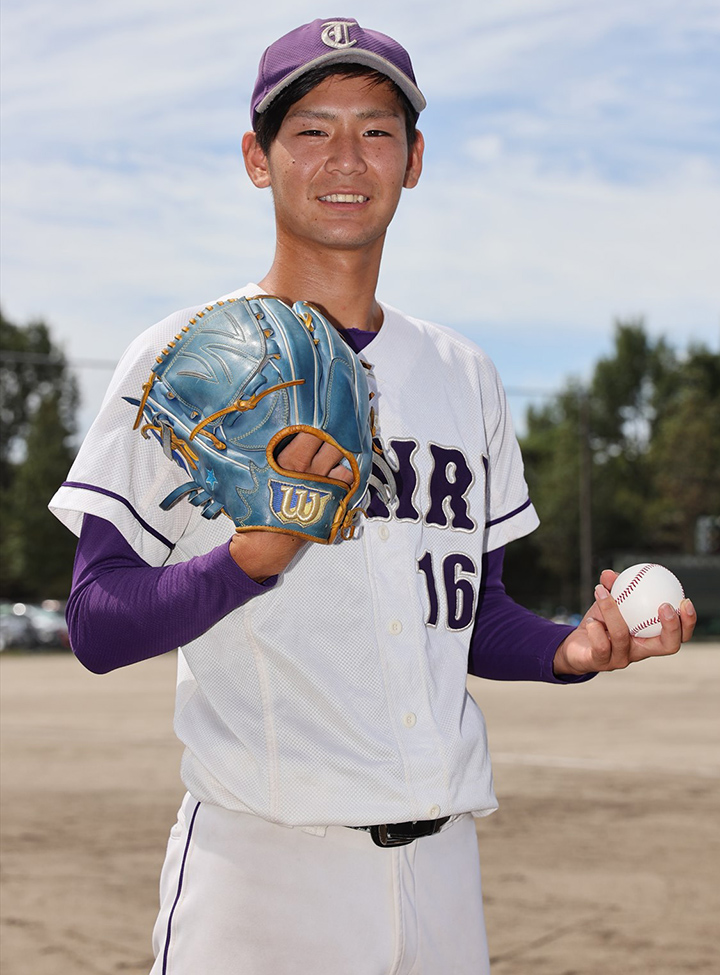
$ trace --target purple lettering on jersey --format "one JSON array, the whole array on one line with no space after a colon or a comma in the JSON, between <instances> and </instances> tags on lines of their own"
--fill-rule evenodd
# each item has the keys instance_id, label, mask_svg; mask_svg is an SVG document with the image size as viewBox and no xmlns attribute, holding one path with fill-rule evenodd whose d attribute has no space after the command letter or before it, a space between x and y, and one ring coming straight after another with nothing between
<instances>
[{"instance_id":1,"label":"purple lettering on jersey","mask_svg":"<svg viewBox=\"0 0 720 975\"><path fill-rule=\"evenodd\" d=\"M110 497L124 505L143 528L165 545L172 551L176 546L171 542L144 520L135 509L129 501L116 493L98 486L80 482L66 481L63 486L92 491Z\"/></svg>"},{"instance_id":2,"label":"purple lettering on jersey","mask_svg":"<svg viewBox=\"0 0 720 975\"><path fill-rule=\"evenodd\" d=\"M368 519L377 519L386 520L390 518L390 511L382 499L378 495L374 487L369 487L370 495L370 502L367 506L366 511L366 515Z\"/></svg>"},{"instance_id":3,"label":"purple lettering on jersey","mask_svg":"<svg viewBox=\"0 0 720 975\"><path fill-rule=\"evenodd\" d=\"M412 463L412 459L419 445L414 439L406 440L390 440L389 443L397 458L395 469L396 495L397 500L394 516L397 520L419 521L421 516L414 504L414 498L418 482L417 472ZM367 510L367 518L386 519L390 518L390 511L372 487L371 490L371 502Z\"/></svg>"},{"instance_id":4,"label":"purple lettering on jersey","mask_svg":"<svg viewBox=\"0 0 720 975\"><path fill-rule=\"evenodd\" d=\"M477 526L475 521L470 517L466 495L474 481L474 475L462 451L457 448L449 448L430 443L430 449L433 459L433 468L430 479L430 504L425 517L426 523L443 528L448 527L455 530L474 531ZM448 508L451 516L448 523Z\"/></svg>"},{"instance_id":5,"label":"purple lettering on jersey","mask_svg":"<svg viewBox=\"0 0 720 975\"><path fill-rule=\"evenodd\" d=\"M413 503L418 484L417 473L412 463L412 459L419 446L415 439L399 440L392 439L390 444L397 458L398 464L398 471L396 475L398 486L398 503L395 512L395 517L400 520L416 521L420 520L420 514Z\"/></svg>"},{"instance_id":6,"label":"purple lettering on jersey","mask_svg":"<svg viewBox=\"0 0 720 975\"><path fill-rule=\"evenodd\" d=\"M476 595L475 589L467 576L477 576L477 570L473 561L468 555L457 553L446 557L443 561L443 578L447 601L447 625L450 630L462 630L469 626L474 619Z\"/></svg>"},{"instance_id":7,"label":"purple lettering on jersey","mask_svg":"<svg viewBox=\"0 0 720 975\"><path fill-rule=\"evenodd\" d=\"M426 550L423 556L418 562L418 571L424 573L426 582L429 607L426 625L433 628L437 626L439 611L439 603L433 569L432 558L432 554Z\"/></svg>"}]
</instances>

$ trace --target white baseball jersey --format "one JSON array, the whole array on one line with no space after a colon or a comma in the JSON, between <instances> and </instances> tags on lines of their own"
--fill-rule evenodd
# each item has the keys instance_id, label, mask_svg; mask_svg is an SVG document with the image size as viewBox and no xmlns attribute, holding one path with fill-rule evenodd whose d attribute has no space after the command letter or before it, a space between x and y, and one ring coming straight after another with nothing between
<instances>
[{"instance_id":1,"label":"white baseball jersey","mask_svg":"<svg viewBox=\"0 0 720 975\"><path fill-rule=\"evenodd\" d=\"M363 355L372 365L378 391L374 403L387 455L399 471L397 500L388 508L376 497L356 537L327 546L307 544L272 588L247 602L179 652L175 731L186 746L181 771L187 789L198 799L290 826L362 825L422 820L468 812L483 816L496 809L483 715L466 690L467 660L480 582L482 555L532 531L537 525L502 387L492 363L472 342L448 329L408 317L384 304L384 325ZM145 562L155 566L186 560L229 540L233 524L224 517L209 522L189 503L162 512L158 502L187 479L183 471L165 458L158 444L132 429L136 411L122 397L139 397L157 354L197 309L193 307L172 315L140 336L123 355L97 418L51 508L77 534L85 511L111 521ZM225 298L262 292L252 284Z\"/></svg>"}]
</instances>

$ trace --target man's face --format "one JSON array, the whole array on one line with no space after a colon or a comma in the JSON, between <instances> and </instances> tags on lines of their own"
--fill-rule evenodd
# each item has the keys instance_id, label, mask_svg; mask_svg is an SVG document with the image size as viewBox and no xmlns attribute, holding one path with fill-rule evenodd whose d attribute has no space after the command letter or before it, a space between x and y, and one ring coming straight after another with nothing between
<instances>
[{"instance_id":1,"label":"man's face","mask_svg":"<svg viewBox=\"0 0 720 975\"><path fill-rule=\"evenodd\" d=\"M415 186L421 171L423 143L421 134L409 153L402 107L389 84L372 85L365 77L331 76L293 105L286 116L266 158L257 147L246 151L246 161L260 162L259 166L247 168L256 185L272 187L279 240L302 247L314 244L337 249L361 248L382 241L399 201L402 188Z\"/></svg>"}]
</instances>

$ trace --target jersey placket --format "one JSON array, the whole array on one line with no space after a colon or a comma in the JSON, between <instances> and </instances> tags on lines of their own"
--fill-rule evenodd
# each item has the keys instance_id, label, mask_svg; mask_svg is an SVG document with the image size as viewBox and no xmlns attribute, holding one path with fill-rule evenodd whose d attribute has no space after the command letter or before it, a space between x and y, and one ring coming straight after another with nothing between
<instances>
[{"instance_id":1,"label":"jersey placket","mask_svg":"<svg viewBox=\"0 0 720 975\"><path fill-rule=\"evenodd\" d=\"M394 523L369 523L364 527L363 538L366 558L371 571L375 635L385 682L389 714L403 763L410 800L414 808L413 817L419 820L438 818L449 802L445 758L429 700L428 671L424 651L426 639L422 605L415 579L408 570L415 562L414 532L411 526ZM399 579L406 580L406 587L396 585Z\"/></svg>"}]
</instances>

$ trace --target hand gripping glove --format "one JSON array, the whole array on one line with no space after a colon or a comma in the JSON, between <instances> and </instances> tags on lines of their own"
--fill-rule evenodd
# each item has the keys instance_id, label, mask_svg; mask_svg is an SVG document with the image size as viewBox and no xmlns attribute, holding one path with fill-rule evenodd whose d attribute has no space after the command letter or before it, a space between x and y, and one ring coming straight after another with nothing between
<instances>
[{"instance_id":1,"label":"hand gripping glove","mask_svg":"<svg viewBox=\"0 0 720 975\"><path fill-rule=\"evenodd\" d=\"M166 511L185 497L209 519L225 513L240 531L261 529L294 534L316 542L331 543L339 532L345 537L353 534L353 524L370 481L388 497L394 488L392 473L373 439L373 416L364 365L325 318L309 304L297 301L291 308L278 298L262 296L221 301L198 312L159 355L139 400L125 398L138 409L135 424L145 438L156 437L167 457L175 462L192 478L165 497L160 506ZM353 476L351 485L330 477L284 470L276 457L292 436L303 430L337 447ZM382 479L372 475L374 463L382 472Z\"/></svg>"}]
</instances>

